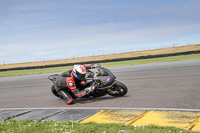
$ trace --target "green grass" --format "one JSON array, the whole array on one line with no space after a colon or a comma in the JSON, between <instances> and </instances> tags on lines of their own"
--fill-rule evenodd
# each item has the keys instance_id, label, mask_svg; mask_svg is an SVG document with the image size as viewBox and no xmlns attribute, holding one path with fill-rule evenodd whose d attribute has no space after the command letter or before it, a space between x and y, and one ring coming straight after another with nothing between
<instances>
[{"instance_id":1,"label":"green grass","mask_svg":"<svg viewBox=\"0 0 200 133\"><path fill-rule=\"evenodd\" d=\"M126 61L112 62L106 63L102 63L100 64L104 67L106 67L122 66L131 65L145 64L150 63L167 62L172 61L187 60L196 59L200 59L200 54L194 54L190 55L185 55L169 57L158 58L148 59L134 60ZM68 70L72 68L72 66L67 66L65 67L60 67L48 68L40 69L22 70L16 70L0 72L0 77L14 76L27 75L35 74L46 73L56 72L60 72Z\"/></svg>"},{"instance_id":2,"label":"green grass","mask_svg":"<svg viewBox=\"0 0 200 133\"><path fill-rule=\"evenodd\" d=\"M82 123L73 122L65 121L67 122L49 121L35 121L29 120L17 121L12 119L10 120L0 122L0 132L3 133L192 133L192 131L188 131L181 129L180 129L173 127L162 127L154 125L144 126L139 127L133 126L128 126L121 124L104 124L90 123L86 123L82 124Z\"/></svg>"}]
</instances>

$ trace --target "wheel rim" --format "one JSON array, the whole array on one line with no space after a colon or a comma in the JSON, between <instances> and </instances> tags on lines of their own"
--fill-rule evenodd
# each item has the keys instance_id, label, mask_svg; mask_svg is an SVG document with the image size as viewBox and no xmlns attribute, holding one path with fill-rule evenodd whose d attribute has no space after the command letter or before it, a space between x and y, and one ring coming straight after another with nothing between
<instances>
[{"instance_id":1,"label":"wheel rim","mask_svg":"<svg viewBox=\"0 0 200 133\"><path fill-rule=\"evenodd\" d=\"M122 87L117 86L117 90L119 93L120 94L124 92L122 91L124 91Z\"/></svg>"},{"instance_id":2,"label":"wheel rim","mask_svg":"<svg viewBox=\"0 0 200 133\"><path fill-rule=\"evenodd\" d=\"M123 87L117 86L113 88L113 91L112 89L108 92L111 94L119 94L123 93L124 90L121 88Z\"/></svg>"}]
</instances>

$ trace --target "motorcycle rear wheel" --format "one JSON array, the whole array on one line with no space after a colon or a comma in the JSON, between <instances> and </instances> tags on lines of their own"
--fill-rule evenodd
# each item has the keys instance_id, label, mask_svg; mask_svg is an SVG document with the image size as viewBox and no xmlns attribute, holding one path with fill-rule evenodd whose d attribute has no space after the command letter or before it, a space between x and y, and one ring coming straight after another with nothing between
<instances>
[{"instance_id":1,"label":"motorcycle rear wheel","mask_svg":"<svg viewBox=\"0 0 200 133\"><path fill-rule=\"evenodd\" d=\"M63 99L62 96L59 95L55 89L55 85L54 83L51 87L51 90L54 95L59 98Z\"/></svg>"},{"instance_id":2,"label":"motorcycle rear wheel","mask_svg":"<svg viewBox=\"0 0 200 133\"><path fill-rule=\"evenodd\" d=\"M116 97L120 97L126 95L126 94L128 90L128 88L122 83L118 81L116 81L116 82L112 89L110 89L107 93L112 96Z\"/></svg>"}]
</instances>

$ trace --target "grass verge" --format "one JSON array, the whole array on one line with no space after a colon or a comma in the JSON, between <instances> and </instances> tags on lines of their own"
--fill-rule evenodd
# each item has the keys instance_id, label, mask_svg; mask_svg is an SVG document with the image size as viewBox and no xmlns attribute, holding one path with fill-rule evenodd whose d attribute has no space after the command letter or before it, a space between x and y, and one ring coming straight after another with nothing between
<instances>
[{"instance_id":1,"label":"grass verge","mask_svg":"<svg viewBox=\"0 0 200 133\"><path fill-rule=\"evenodd\" d=\"M45 132L52 133L170 133L168 132L175 133L192 133L192 131L188 131L181 129L180 129L173 127L162 127L154 125L144 126L139 127L133 126L128 126L121 124L107 124L87 123L81 123L73 122L65 121L67 122L49 121L35 121L29 120L17 121L12 119L7 121L2 121L0 124L0 132L5 133L12 133L10 132L16 133L14 132L21 133L47 133Z\"/></svg>"},{"instance_id":2,"label":"grass verge","mask_svg":"<svg viewBox=\"0 0 200 133\"><path fill-rule=\"evenodd\" d=\"M185 55L169 57L158 58L148 59L134 60L126 61L112 62L106 63L102 63L100 64L104 67L112 67L119 66L134 65L143 64L152 63L165 62L174 61L187 60L196 59L200 59L200 54L193 54L191 55ZM45 68L41 69L21 70L16 70L0 72L0 77L16 76L25 75L38 74L45 73L60 72L68 70L72 68L72 66L66 66L64 67Z\"/></svg>"}]
</instances>

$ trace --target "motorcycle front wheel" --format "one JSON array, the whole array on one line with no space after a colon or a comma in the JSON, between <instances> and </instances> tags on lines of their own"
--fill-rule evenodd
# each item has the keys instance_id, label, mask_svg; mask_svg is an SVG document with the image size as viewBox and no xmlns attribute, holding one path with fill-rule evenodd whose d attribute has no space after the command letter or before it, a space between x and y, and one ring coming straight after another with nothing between
<instances>
[{"instance_id":1,"label":"motorcycle front wheel","mask_svg":"<svg viewBox=\"0 0 200 133\"><path fill-rule=\"evenodd\" d=\"M122 83L118 81L116 81L115 85L111 88L107 90L107 94L108 94L115 97L120 97L126 95L126 94L128 90L128 88Z\"/></svg>"}]
</instances>

